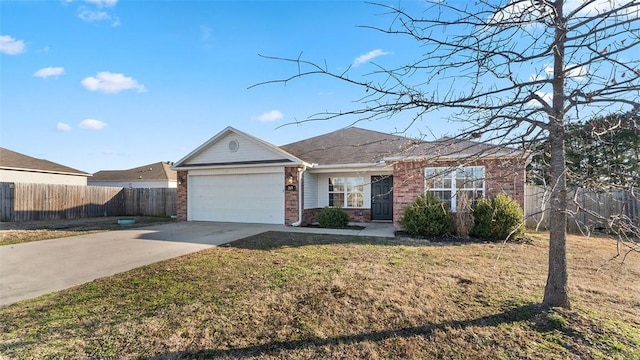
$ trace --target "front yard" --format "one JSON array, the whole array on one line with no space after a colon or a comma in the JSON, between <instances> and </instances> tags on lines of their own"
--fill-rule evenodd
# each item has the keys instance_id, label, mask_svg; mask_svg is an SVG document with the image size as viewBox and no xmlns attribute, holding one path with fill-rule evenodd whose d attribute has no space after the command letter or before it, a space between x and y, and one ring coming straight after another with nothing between
<instances>
[{"instance_id":1,"label":"front yard","mask_svg":"<svg viewBox=\"0 0 640 360\"><path fill-rule=\"evenodd\" d=\"M229 247L218 247L137 269L0 309L0 355L9 358L152 358L169 359L194 358L246 358L267 359L290 358L446 358L531 359L640 358L640 254L631 254L624 263L606 261L615 253L615 244L605 239L570 236L568 244L573 310L539 308L546 276L547 233L530 234L533 244L507 244L497 260L501 244L431 244L421 241L270 232L234 242Z\"/></svg>"}]
</instances>

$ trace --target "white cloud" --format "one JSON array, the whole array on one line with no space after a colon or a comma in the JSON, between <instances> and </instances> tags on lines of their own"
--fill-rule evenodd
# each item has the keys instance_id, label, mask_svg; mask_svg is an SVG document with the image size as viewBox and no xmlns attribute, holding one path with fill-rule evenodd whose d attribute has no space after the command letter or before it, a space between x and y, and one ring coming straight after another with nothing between
<instances>
[{"instance_id":1,"label":"white cloud","mask_svg":"<svg viewBox=\"0 0 640 360\"><path fill-rule=\"evenodd\" d=\"M522 26L523 23L534 25L542 19L549 21L553 13L551 2L545 2L537 0L512 0L488 19L490 24L495 25L512 22L511 26ZM578 12L578 16L593 15L616 9L620 9L626 4L631 4L633 0L596 0L591 1ZM583 5L586 0L566 0L563 8L565 16ZM640 3L626 8L618 14L622 15L626 15L630 17L636 17L640 16Z\"/></svg>"},{"instance_id":2,"label":"white cloud","mask_svg":"<svg viewBox=\"0 0 640 360\"><path fill-rule=\"evenodd\" d=\"M45 78L53 76L58 76L64 73L64 68L62 67L49 67L45 68L42 68L37 71L33 74L33 76L38 77Z\"/></svg>"},{"instance_id":3,"label":"white cloud","mask_svg":"<svg viewBox=\"0 0 640 360\"><path fill-rule=\"evenodd\" d=\"M581 65L577 66L574 64L570 64L565 67L570 69L567 73L566 77L574 78L574 79L578 80L582 80L583 78L587 73L588 72L586 67Z\"/></svg>"},{"instance_id":4,"label":"white cloud","mask_svg":"<svg viewBox=\"0 0 640 360\"><path fill-rule=\"evenodd\" d=\"M354 60L353 65L354 67L358 67L360 65L370 61L377 57L387 55L390 53L381 49L376 49L364 54L359 56Z\"/></svg>"},{"instance_id":5,"label":"white cloud","mask_svg":"<svg viewBox=\"0 0 640 360\"><path fill-rule=\"evenodd\" d=\"M572 78L576 80L582 80L584 76L589 72L586 66L579 65L575 64L568 64L564 67L570 69L566 74L566 78ZM554 70L552 65L546 65L544 71L549 76L553 75Z\"/></svg>"},{"instance_id":6,"label":"white cloud","mask_svg":"<svg viewBox=\"0 0 640 360\"><path fill-rule=\"evenodd\" d=\"M282 112L278 110L272 110L264 113L254 118L257 120L261 122L272 122L277 121L283 118L284 116Z\"/></svg>"},{"instance_id":7,"label":"white cloud","mask_svg":"<svg viewBox=\"0 0 640 360\"><path fill-rule=\"evenodd\" d=\"M15 39L13 37L6 35L0 35L0 52L5 54L12 55L16 55L24 52L26 47L24 41Z\"/></svg>"},{"instance_id":8,"label":"white cloud","mask_svg":"<svg viewBox=\"0 0 640 360\"><path fill-rule=\"evenodd\" d=\"M116 5L118 1L119 0L85 0L85 2L93 4L98 6L99 7L112 7Z\"/></svg>"},{"instance_id":9,"label":"white cloud","mask_svg":"<svg viewBox=\"0 0 640 360\"><path fill-rule=\"evenodd\" d=\"M83 129L94 130L99 130L103 129L107 127L107 123L104 122L96 119L86 119L82 121L81 121L78 126Z\"/></svg>"},{"instance_id":10,"label":"white cloud","mask_svg":"<svg viewBox=\"0 0 640 360\"><path fill-rule=\"evenodd\" d=\"M549 104L551 104L553 100L553 93L549 93L540 91L536 91L535 94L537 95Z\"/></svg>"},{"instance_id":11,"label":"white cloud","mask_svg":"<svg viewBox=\"0 0 640 360\"><path fill-rule=\"evenodd\" d=\"M489 24L494 25L509 24L519 26L523 23L531 23L536 21L544 15L548 14L550 12L550 8L543 3L535 0L518 0L514 1L512 0L500 10L493 14L489 20Z\"/></svg>"},{"instance_id":12,"label":"white cloud","mask_svg":"<svg viewBox=\"0 0 640 360\"><path fill-rule=\"evenodd\" d=\"M632 0L597 0L592 2L591 2L582 9L579 13L581 15L593 15L616 9L620 9L626 4L631 4ZM571 11L575 10L585 2L584 0L566 0L564 7L564 11L566 15ZM636 4L625 9L624 14L635 17L638 17L640 12L640 4Z\"/></svg>"},{"instance_id":13,"label":"white cloud","mask_svg":"<svg viewBox=\"0 0 640 360\"><path fill-rule=\"evenodd\" d=\"M551 93L544 92L540 91L536 91L535 94L548 104L550 107L552 104L553 98L553 94ZM531 100L526 104L530 107L534 108L538 108L542 107L541 103L537 100Z\"/></svg>"},{"instance_id":14,"label":"white cloud","mask_svg":"<svg viewBox=\"0 0 640 360\"><path fill-rule=\"evenodd\" d=\"M106 93L117 93L124 90L135 90L138 92L146 92L146 88L136 80L131 77L128 77L120 73L100 72L94 77L88 77L82 80L81 83L84 87L91 91L98 91Z\"/></svg>"},{"instance_id":15,"label":"white cloud","mask_svg":"<svg viewBox=\"0 0 640 360\"><path fill-rule=\"evenodd\" d=\"M81 6L78 10L78 17L82 20L86 22L106 21L111 19L111 16L107 13L103 11L97 10L91 10Z\"/></svg>"},{"instance_id":16,"label":"white cloud","mask_svg":"<svg viewBox=\"0 0 640 360\"><path fill-rule=\"evenodd\" d=\"M68 124L60 122L58 122L56 126L56 129L60 131L65 131L65 132L73 130L72 129L72 127Z\"/></svg>"},{"instance_id":17,"label":"white cloud","mask_svg":"<svg viewBox=\"0 0 640 360\"><path fill-rule=\"evenodd\" d=\"M112 20L111 24L114 28L120 25L120 18L114 14L112 10L107 8L113 8L117 4L118 0L83 0L87 3L92 4L88 6L78 6L78 17L82 20L86 22L108 21Z\"/></svg>"}]
</instances>

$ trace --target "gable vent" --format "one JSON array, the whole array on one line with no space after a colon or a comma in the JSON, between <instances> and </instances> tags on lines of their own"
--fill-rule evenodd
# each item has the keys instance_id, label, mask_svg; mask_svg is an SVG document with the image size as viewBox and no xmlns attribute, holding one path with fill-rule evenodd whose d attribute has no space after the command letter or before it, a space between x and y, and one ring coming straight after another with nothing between
<instances>
[{"instance_id":1,"label":"gable vent","mask_svg":"<svg viewBox=\"0 0 640 360\"><path fill-rule=\"evenodd\" d=\"M234 139L229 142L228 147L231 152L236 152L239 148L239 144L238 140Z\"/></svg>"}]
</instances>

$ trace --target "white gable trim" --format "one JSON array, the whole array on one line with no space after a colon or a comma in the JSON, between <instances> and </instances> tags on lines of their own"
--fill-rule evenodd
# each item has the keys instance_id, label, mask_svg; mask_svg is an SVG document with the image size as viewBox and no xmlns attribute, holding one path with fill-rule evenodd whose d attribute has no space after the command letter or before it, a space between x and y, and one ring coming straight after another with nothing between
<instances>
[{"instance_id":1,"label":"white gable trim","mask_svg":"<svg viewBox=\"0 0 640 360\"><path fill-rule=\"evenodd\" d=\"M184 157L174 164L171 168L174 170L183 170L212 167L232 167L243 166L288 165L288 166L305 164L302 160L259 138L255 137L229 126L224 129ZM252 161L252 160L233 162L208 163L200 164L189 164L189 161L204 153L208 149L215 145L216 143L225 138L231 134L238 138L249 142L270 154L274 157L273 159Z\"/></svg>"}]
</instances>

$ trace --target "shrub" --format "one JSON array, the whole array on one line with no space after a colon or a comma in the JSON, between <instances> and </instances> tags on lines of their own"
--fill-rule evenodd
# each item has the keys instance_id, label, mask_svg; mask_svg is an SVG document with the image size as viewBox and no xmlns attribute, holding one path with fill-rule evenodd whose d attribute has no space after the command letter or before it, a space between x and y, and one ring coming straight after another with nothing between
<instances>
[{"instance_id":1,"label":"shrub","mask_svg":"<svg viewBox=\"0 0 640 360\"><path fill-rule=\"evenodd\" d=\"M508 238L513 239L524 236L524 231L523 222L524 216L522 208L510 197L504 194L500 194L492 199L481 199L473 206L474 224L470 232L470 236L489 239L498 239L502 240Z\"/></svg>"},{"instance_id":2,"label":"shrub","mask_svg":"<svg viewBox=\"0 0 640 360\"><path fill-rule=\"evenodd\" d=\"M457 211L453 215L454 226L456 235L462 238L469 238L470 231L474 224L472 209L472 199L463 192L461 192L456 195L457 197Z\"/></svg>"},{"instance_id":3,"label":"shrub","mask_svg":"<svg viewBox=\"0 0 640 360\"><path fill-rule=\"evenodd\" d=\"M466 239L470 237L470 231L474 224L474 220L473 215L471 211L460 211L460 210L453 214L453 227L455 234L457 237Z\"/></svg>"},{"instance_id":4,"label":"shrub","mask_svg":"<svg viewBox=\"0 0 640 360\"><path fill-rule=\"evenodd\" d=\"M404 213L400 220L400 225L408 232L413 235L422 236L437 236L449 234L452 228L452 221L448 212L440 201L430 194L426 194L418 197L414 202L410 204L404 209Z\"/></svg>"},{"instance_id":5,"label":"shrub","mask_svg":"<svg viewBox=\"0 0 640 360\"><path fill-rule=\"evenodd\" d=\"M325 228L343 228L347 226L349 221L349 216L345 211L338 207L324 207L320 212L318 216L319 226Z\"/></svg>"}]
</instances>

